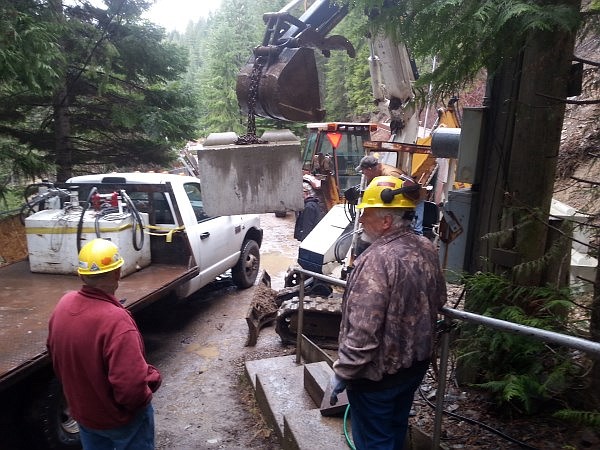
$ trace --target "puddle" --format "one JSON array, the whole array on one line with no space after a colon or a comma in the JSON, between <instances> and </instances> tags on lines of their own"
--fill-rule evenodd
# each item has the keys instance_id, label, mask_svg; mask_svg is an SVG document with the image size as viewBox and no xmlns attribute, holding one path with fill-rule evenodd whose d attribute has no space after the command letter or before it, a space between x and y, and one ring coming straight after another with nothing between
<instances>
[{"instance_id":1,"label":"puddle","mask_svg":"<svg viewBox=\"0 0 600 450\"><path fill-rule=\"evenodd\" d=\"M261 269L266 271L271 277L271 284L272 288L277 289L283 288L285 283L284 279L288 268L291 266L296 264L296 258L284 254L280 252L261 253Z\"/></svg>"}]
</instances>

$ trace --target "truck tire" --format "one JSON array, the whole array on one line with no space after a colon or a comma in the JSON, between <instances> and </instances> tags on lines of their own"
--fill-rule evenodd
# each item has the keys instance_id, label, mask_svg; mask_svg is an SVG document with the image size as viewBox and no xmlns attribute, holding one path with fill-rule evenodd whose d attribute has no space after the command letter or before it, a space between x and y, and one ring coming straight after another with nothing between
<instances>
[{"instance_id":1,"label":"truck tire","mask_svg":"<svg viewBox=\"0 0 600 450\"><path fill-rule=\"evenodd\" d=\"M37 415L36 419L42 432L42 436L44 447L53 449L64 450L80 449L81 445L78 425L73 418L69 415L67 406L60 383L55 377L48 385L43 396L40 397L36 403Z\"/></svg>"},{"instance_id":2,"label":"truck tire","mask_svg":"<svg viewBox=\"0 0 600 450\"><path fill-rule=\"evenodd\" d=\"M258 243L253 240L246 240L243 245L239 260L232 269L232 279L234 283L238 288L245 289L251 287L254 283L259 272L260 260L260 251Z\"/></svg>"}]
</instances>

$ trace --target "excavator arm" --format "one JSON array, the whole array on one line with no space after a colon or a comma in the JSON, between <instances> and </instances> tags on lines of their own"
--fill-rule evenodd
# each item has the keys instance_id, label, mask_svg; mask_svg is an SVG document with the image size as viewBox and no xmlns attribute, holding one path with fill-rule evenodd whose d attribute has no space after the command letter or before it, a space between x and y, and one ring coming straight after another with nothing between
<instances>
[{"instance_id":1,"label":"excavator arm","mask_svg":"<svg viewBox=\"0 0 600 450\"><path fill-rule=\"evenodd\" d=\"M294 0L277 12L264 14L263 19L266 24L266 32L261 45L254 48L252 57L239 73L236 86L236 93L241 110L245 113L278 120L306 122L323 120L325 112L322 108L314 49L319 49L327 58L332 50L345 50L350 57L355 57L354 46L345 38L338 35L326 36L346 15L348 10L346 5L334 4L327 0L317 0L297 19L290 12L301 0Z\"/></svg>"}]
</instances>

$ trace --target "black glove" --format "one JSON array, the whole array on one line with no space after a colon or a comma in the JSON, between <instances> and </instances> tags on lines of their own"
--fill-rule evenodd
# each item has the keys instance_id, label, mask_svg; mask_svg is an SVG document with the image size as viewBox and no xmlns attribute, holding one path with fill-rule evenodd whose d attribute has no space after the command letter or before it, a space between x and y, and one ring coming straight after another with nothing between
<instances>
[{"instance_id":1,"label":"black glove","mask_svg":"<svg viewBox=\"0 0 600 450\"><path fill-rule=\"evenodd\" d=\"M335 373L330 383L333 386L330 398L330 405L332 406L336 404L338 400L337 396L343 391L345 390L347 385L347 381L337 376Z\"/></svg>"}]
</instances>

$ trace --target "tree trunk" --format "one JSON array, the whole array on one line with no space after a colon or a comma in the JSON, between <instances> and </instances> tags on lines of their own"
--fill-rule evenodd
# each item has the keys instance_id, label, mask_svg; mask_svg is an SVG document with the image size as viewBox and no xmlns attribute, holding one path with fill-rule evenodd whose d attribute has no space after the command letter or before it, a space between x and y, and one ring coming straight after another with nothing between
<instances>
[{"instance_id":1,"label":"tree trunk","mask_svg":"<svg viewBox=\"0 0 600 450\"><path fill-rule=\"evenodd\" d=\"M54 162L56 166L56 181L63 182L72 176L72 146L70 133L71 131L69 113L69 95L68 88L67 71L63 70L64 78L62 87L55 93L53 101L53 110L55 145L55 155ZM62 0L50 0L50 4L55 14L57 23L64 25L65 19L62 8Z\"/></svg>"},{"instance_id":2,"label":"tree trunk","mask_svg":"<svg viewBox=\"0 0 600 450\"><path fill-rule=\"evenodd\" d=\"M516 283L527 285L545 285L543 266L534 262L543 257L546 246L548 217L553 191L555 172L566 103L555 100L566 98L569 72L574 48L575 33L557 32L536 32L529 36L520 55L507 63L499 73L494 76L490 85L491 101L491 116L488 122L485 169L481 186L479 222L476 226L476 236L482 237L491 232L510 230L501 237L480 243L474 254L490 264L485 270L500 271L511 268L501 266L492 249L500 249L504 252L511 252L519 263L533 262L529 267L534 270L514 271L513 278ZM580 0L568 0L572 5L580 5ZM534 212L537 219L527 219ZM554 0L562 4L567 2Z\"/></svg>"},{"instance_id":3,"label":"tree trunk","mask_svg":"<svg viewBox=\"0 0 600 450\"><path fill-rule=\"evenodd\" d=\"M68 109L68 96L67 87L63 87L56 95L53 103L54 113L55 143L56 181L63 182L72 176L72 148L70 136L70 121Z\"/></svg>"}]
</instances>

